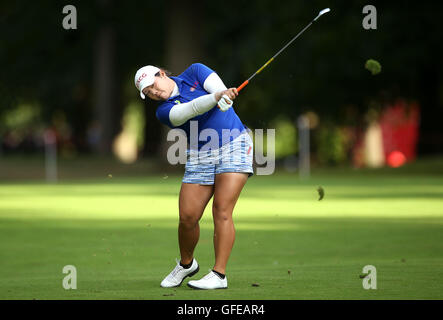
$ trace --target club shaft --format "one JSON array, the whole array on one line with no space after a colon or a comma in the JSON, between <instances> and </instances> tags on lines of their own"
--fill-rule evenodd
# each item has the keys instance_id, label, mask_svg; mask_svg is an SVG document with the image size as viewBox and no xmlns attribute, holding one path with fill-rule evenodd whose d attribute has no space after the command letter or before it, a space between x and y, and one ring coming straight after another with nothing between
<instances>
[{"instance_id":1,"label":"club shaft","mask_svg":"<svg viewBox=\"0 0 443 320\"><path fill-rule=\"evenodd\" d=\"M283 51L294 41L307 29L312 25L313 21L312 21L302 30L292 39L270 59L273 60L275 58Z\"/></svg>"},{"instance_id":2,"label":"club shaft","mask_svg":"<svg viewBox=\"0 0 443 320\"><path fill-rule=\"evenodd\" d=\"M260 68L245 81L237 88L237 92L243 89L249 82L252 79L258 74L265 68L282 52L294 41L307 29L312 25L315 20L314 18L304 29L303 29L294 37L282 48L270 59Z\"/></svg>"}]
</instances>

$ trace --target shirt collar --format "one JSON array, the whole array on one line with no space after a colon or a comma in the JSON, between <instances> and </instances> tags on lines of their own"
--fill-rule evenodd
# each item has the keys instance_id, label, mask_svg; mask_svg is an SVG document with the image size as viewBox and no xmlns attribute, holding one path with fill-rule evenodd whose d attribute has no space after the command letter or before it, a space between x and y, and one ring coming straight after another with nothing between
<instances>
[{"instance_id":1,"label":"shirt collar","mask_svg":"<svg viewBox=\"0 0 443 320\"><path fill-rule=\"evenodd\" d=\"M171 94L170 98L173 98L179 95L180 93L177 85L175 82L174 88Z\"/></svg>"},{"instance_id":2,"label":"shirt collar","mask_svg":"<svg viewBox=\"0 0 443 320\"><path fill-rule=\"evenodd\" d=\"M175 85L173 91L169 99L171 99L179 95L183 80L177 77L170 76L172 77L170 77L173 81L174 79Z\"/></svg>"}]
</instances>

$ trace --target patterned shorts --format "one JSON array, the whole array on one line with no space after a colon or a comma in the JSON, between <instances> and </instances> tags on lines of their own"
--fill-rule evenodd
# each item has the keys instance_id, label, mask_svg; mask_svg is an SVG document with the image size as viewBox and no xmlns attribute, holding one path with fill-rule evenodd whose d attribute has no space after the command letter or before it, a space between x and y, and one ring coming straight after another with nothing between
<instances>
[{"instance_id":1,"label":"patterned shorts","mask_svg":"<svg viewBox=\"0 0 443 320\"><path fill-rule=\"evenodd\" d=\"M216 174L228 172L237 172L248 173L250 178L253 174L253 142L246 130L232 141L215 150L200 151L188 150L184 176L182 182L186 183L206 185L213 185Z\"/></svg>"}]
</instances>

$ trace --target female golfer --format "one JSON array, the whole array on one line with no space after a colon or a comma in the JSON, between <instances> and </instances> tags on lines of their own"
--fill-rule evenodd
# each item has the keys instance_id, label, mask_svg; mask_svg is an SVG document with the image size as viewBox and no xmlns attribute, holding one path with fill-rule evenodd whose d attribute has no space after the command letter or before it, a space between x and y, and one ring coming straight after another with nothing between
<instances>
[{"instance_id":1,"label":"female golfer","mask_svg":"<svg viewBox=\"0 0 443 320\"><path fill-rule=\"evenodd\" d=\"M249 176L253 175L252 161L253 145L247 129L232 108L234 100L238 94L236 88L227 89L217 74L205 65L196 62L177 77L169 76L168 72L154 66L146 66L139 69L135 76L135 85L143 99L147 96L151 99L159 102L156 112L157 119L169 127L182 129L186 134L188 144L186 165L179 196L179 216L178 237L181 259L172 271L161 283L162 287L179 287L185 278L195 275L199 270L199 266L194 256L194 250L199 239L199 221L209 201L213 196L212 210L214 225L213 241L215 253L215 263L211 271L201 279L188 281L188 286L195 289L220 289L227 288L226 266L235 240L235 232L232 216L234 207Z\"/></svg>"}]
</instances>

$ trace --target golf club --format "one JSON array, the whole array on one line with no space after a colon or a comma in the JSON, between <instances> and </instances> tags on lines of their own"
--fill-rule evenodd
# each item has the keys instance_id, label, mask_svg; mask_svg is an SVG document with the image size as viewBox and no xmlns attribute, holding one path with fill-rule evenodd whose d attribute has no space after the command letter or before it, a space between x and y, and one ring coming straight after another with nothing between
<instances>
[{"instance_id":1,"label":"golf club","mask_svg":"<svg viewBox=\"0 0 443 320\"><path fill-rule=\"evenodd\" d=\"M244 88L249 82L252 78L253 78L258 74L266 67L283 51L296 39L307 29L322 15L331 11L330 8L326 8L322 10L321 10L317 16L302 30L293 38L279 51L270 59L259 69L250 77L240 85L237 89L238 92Z\"/></svg>"}]
</instances>

